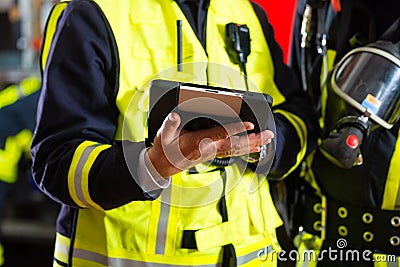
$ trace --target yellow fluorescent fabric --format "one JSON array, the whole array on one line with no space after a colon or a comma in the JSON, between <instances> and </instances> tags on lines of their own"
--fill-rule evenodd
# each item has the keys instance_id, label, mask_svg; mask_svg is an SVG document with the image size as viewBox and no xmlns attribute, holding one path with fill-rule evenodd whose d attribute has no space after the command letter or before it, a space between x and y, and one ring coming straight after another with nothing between
<instances>
[{"instance_id":1,"label":"yellow fluorescent fabric","mask_svg":"<svg viewBox=\"0 0 400 267\"><path fill-rule=\"evenodd\" d=\"M32 135L31 131L27 129L24 129L14 136L10 136L6 139L4 149L0 149L0 180L7 183L12 183L16 182L18 175L18 164L20 159L24 152L29 151L30 143L31 143Z\"/></svg>"},{"instance_id":2,"label":"yellow fluorescent fabric","mask_svg":"<svg viewBox=\"0 0 400 267\"><path fill-rule=\"evenodd\" d=\"M239 226L233 221L228 221L215 226L203 229L196 231L195 235L197 243L198 250L201 251L214 247L221 247L228 244L234 244L238 243L243 240L240 232L241 230Z\"/></svg>"},{"instance_id":3,"label":"yellow fluorescent fabric","mask_svg":"<svg viewBox=\"0 0 400 267\"><path fill-rule=\"evenodd\" d=\"M395 149L392 156L389 169L383 198L382 209L391 210L400 210L400 174L399 176L400 170L400 140L398 137L396 144ZM398 136L400 135L399 131Z\"/></svg>"},{"instance_id":4,"label":"yellow fluorescent fabric","mask_svg":"<svg viewBox=\"0 0 400 267\"><path fill-rule=\"evenodd\" d=\"M13 183L17 180L18 174L18 164L22 156L24 156L29 159L30 157L29 151L32 137L32 132L28 129L23 129L15 135L6 137L4 148L0 148L0 180L9 183ZM0 109L1 109L14 104L19 100L39 90L41 82L39 77L35 76L28 76L22 80L19 84L12 85L0 92ZM7 125L3 125L0 127L7 127Z\"/></svg>"},{"instance_id":5,"label":"yellow fluorescent fabric","mask_svg":"<svg viewBox=\"0 0 400 267\"><path fill-rule=\"evenodd\" d=\"M4 262L4 256L3 253L4 255L4 250L2 245L0 242L0 266L2 266Z\"/></svg>"},{"instance_id":6,"label":"yellow fluorescent fabric","mask_svg":"<svg viewBox=\"0 0 400 267\"><path fill-rule=\"evenodd\" d=\"M210 256L203 256L200 261L198 260L183 259L180 257L172 257L169 262L160 261L161 257L158 259L153 259L147 255L142 255L141 260L134 260L126 258L111 258L103 254L95 252L86 251L79 249L75 249L72 253L73 261L76 266L83 266L92 267L107 266L146 267L150 266L159 267L193 266L204 267L215 267L220 266L220 264L214 263L207 264L206 262L212 261L216 262L217 258ZM270 246L261 247L252 245L250 245L247 253L237 258L238 266L249 267L276 266L275 259L276 261L276 251ZM65 253L70 253L65 248L56 245L55 250L56 259L60 262L65 263L66 255ZM56 243L60 242L69 241L69 239L61 235L57 235L56 239ZM53 266L60 266L56 261ZM181 264L177 266L176 262L181 262ZM275 254L270 257L272 251Z\"/></svg>"},{"instance_id":7,"label":"yellow fluorescent fabric","mask_svg":"<svg viewBox=\"0 0 400 267\"><path fill-rule=\"evenodd\" d=\"M17 87L17 85L11 85L0 92L0 109L12 104L16 102L19 98L19 91Z\"/></svg>"},{"instance_id":8,"label":"yellow fluorescent fabric","mask_svg":"<svg viewBox=\"0 0 400 267\"><path fill-rule=\"evenodd\" d=\"M372 266L377 267L400 267L400 257L393 255L377 254L373 254L374 265Z\"/></svg>"},{"instance_id":9,"label":"yellow fluorescent fabric","mask_svg":"<svg viewBox=\"0 0 400 267\"><path fill-rule=\"evenodd\" d=\"M39 90L41 82L39 77L33 76L29 76L24 79L18 84L11 85L6 88L0 92L0 109L13 104L20 99L33 93Z\"/></svg>"},{"instance_id":10,"label":"yellow fluorescent fabric","mask_svg":"<svg viewBox=\"0 0 400 267\"><path fill-rule=\"evenodd\" d=\"M66 263L68 262L68 258L70 245L70 239L58 233L56 233L56 241L54 257L59 261Z\"/></svg>"},{"instance_id":11,"label":"yellow fluorescent fabric","mask_svg":"<svg viewBox=\"0 0 400 267\"><path fill-rule=\"evenodd\" d=\"M110 147L110 145L103 145L90 141L83 141L77 148L74 154L71 164L68 175L68 186L70 194L73 200L81 207L92 207L98 209L102 209L100 206L93 202L89 194L88 180L89 172L95 160L101 151Z\"/></svg>"},{"instance_id":12,"label":"yellow fluorescent fabric","mask_svg":"<svg viewBox=\"0 0 400 267\"><path fill-rule=\"evenodd\" d=\"M94 208L98 209L102 209L101 207L92 200L89 194L89 186L88 182L89 176L89 172L97 157L102 151L110 147L112 145L99 145L92 150L85 163L82 172L82 177L81 184L83 195L84 198L89 205Z\"/></svg>"},{"instance_id":13,"label":"yellow fluorescent fabric","mask_svg":"<svg viewBox=\"0 0 400 267\"><path fill-rule=\"evenodd\" d=\"M41 81L39 77L35 76L29 76L21 81L19 85L20 95L23 96L27 96L39 90L40 89Z\"/></svg>"},{"instance_id":14,"label":"yellow fluorescent fabric","mask_svg":"<svg viewBox=\"0 0 400 267\"><path fill-rule=\"evenodd\" d=\"M323 130L324 128L324 123L323 118L325 118L326 109L327 97L327 89L326 84L327 83L323 84L321 95L321 111L320 126ZM334 61L336 57L336 51L331 49L328 49L327 51L327 55L326 55L328 62L328 69L330 70L332 69L334 65ZM323 75L323 71L321 71L321 76Z\"/></svg>"},{"instance_id":15,"label":"yellow fluorescent fabric","mask_svg":"<svg viewBox=\"0 0 400 267\"><path fill-rule=\"evenodd\" d=\"M45 36L44 36L42 52L41 57L41 65L43 71L45 68L50 49L51 42L55 33L58 20L60 18L61 14L67 6L68 2L64 2L56 5L55 5L50 14L47 23L45 31Z\"/></svg>"},{"instance_id":16,"label":"yellow fluorescent fabric","mask_svg":"<svg viewBox=\"0 0 400 267\"><path fill-rule=\"evenodd\" d=\"M295 128L296 131L300 139L300 141L301 149L299 153L298 151L296 164L290 169L290 171L285 174L281 179L282 179L288 175L299 165L303 158L306 152L307 148L307 129L305 123L297 116L288 112L280 110L276 110L275 113L283 115L286 119L290 121Z\"/></svg>"}]
</instances>

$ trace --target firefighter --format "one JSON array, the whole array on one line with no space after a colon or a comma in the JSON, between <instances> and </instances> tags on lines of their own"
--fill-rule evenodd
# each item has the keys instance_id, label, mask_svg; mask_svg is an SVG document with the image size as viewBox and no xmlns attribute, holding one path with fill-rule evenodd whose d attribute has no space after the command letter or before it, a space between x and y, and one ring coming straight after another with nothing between
<instances>
[{"instance_id":1,"label":"firefighter","mask_svg":"<svg viewBox=\"0 0 400 267\"><path fill-rule=\"evenodd\" d=\"M293 232L300 231L294 239L300 253L298 265L306 266L399 266L400 258L400 211L399 200L400 192L398 175L400 154L398 142L399 130L398 111L385 107L385 103L391 102L398 107L400 89L398 80L387 79L389 72L397 77L400 70L399 22L398 1L353 1L299 1L296 14L291 64L302 79L303 89L312 96L316 112L320 118L321 134L320 146L308 158L303 167L301 175L304 179L297 183L291 178L289 186L296 188L299 198L293 200L292 214ZM387 90L393 93L386 95L386 99L380 99L382 93ZM330 256L324 252L335 250L336 254ZM301 257L308 252L312 257Z\"/></svg>"},{"instance_id":2,"label":"firefighter","mask_svg":"<svg viewBox=\"0 0 400 267\"><path fill-rule=\"evenodd\" d=\"M63 204L57 222L54 266L227 266L275 266L277 260L266 260L264 256L280 249L275 232L282 222L274 207L265 178L282 179L295 169L307 152L315 146L314 132L316 121L308 95L302 92L294 75L283 62L282 52L274 39L272 29L263 10L255 3L239 0L157 1L91 1L79 0L59 3L53 10L48 20L42 54L43 84L36 129L32 144L33 170L35 181L44 193ZM196 131L178 130L181 118L176 112L168 115L150 147L146 147L148 103L148 81L164 74L171 79L171 73L174 80L246 90L267 93L273 97L273 114L276 125L276 132L268 130L258 133L234 135L253 128L251 123L236 123ZM226 25L231 22L250 33L251 51L240 67L227 51ZM262 168L261 148L276 142L275 158L268 154L272 168ZM175 72L177 61L177 24L180 20L182 29L182 70ZM212 165L214 154L219 158L236 158L223 166ZM259 154L259 161L242 160L248 153ZM184 156L178 163L175 159L181 152ZM179 135L180 140L178 149L175 140ZM240 75L246 71L245 79Z\"/></svg>"},{"instance_id":3,"label":"firefighter","mask_svg":"<svg viewBox=\"0 0 400 267\"><path fill-rule=\"evenodd\" d=\"M30 161L31 157L29 153L33 130L35 125L35 118L37 103L40 91L40 78L35 75L24 78L20 83L9 85L0 92L0 184L0 217L2 218L4 214L7 201L7 195L12 185L16 182L22 171L19 164L21 160ZM0 243L0 267L4 261L3 254L3 248Z\"/></svg>"}]
</instances>

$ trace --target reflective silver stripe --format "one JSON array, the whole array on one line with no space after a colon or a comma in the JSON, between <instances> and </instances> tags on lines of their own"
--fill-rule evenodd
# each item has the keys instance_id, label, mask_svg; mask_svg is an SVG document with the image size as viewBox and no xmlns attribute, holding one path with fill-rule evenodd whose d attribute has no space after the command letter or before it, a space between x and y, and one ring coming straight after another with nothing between
<instances>
[{"instance_id":1,"label":"reflective silver stripe","mask_svg":"<svg viewBox=\"0 0 400 267\"><path fill-rule=\"evenodd\" d=\"M54 257L58 260L62 262L68 258L70 247L66 245L61 243L62 242L56 242L55 245L55 253Z\"/></svg>"},{"instance_id":2,"label":"reflective silver stripe","mask_svg":"<svg viewBox=\"0 0 400 267\"><path fill-rule=\"evenodd\" d=\"M256 250L258 251L254 251L242 256L238 257L237 258L237 262L238 266L243 265L253 260L258 258L260 253L260 250ZM274 251L271 245L268 246L263 249L263 250L269 252L266 254L268 254Z\"/></svg>"},{"instance_id":3,"label":"reflective silver stripe","mask_svg":"<svg viewBox=\"0 0 400 267\"><path fill-rule=\"evenodd\" d=\"M258 183L257 187L258 187L257 194L258 192L259 206L259 207L263 223L263 229L265 233L266 222L264 214L265 212L263 210L263 203L262 194L261 190L262 191L260 187L260 178L258 178L260 177L256 178Z\"/></svg>"},{"instance_id":4,"label":"reflective silver stripe","mask_svg":"<svg viewBox=\"0 0 400 267\"><path fill-rule=\"evenodd\" d=\"M98 145L94 145L86 147L82 153L76 168L74 178L74 183L76 194L76 195L81 202L87 207L91 206L86 200L83 193L82 184L82 175L85 164L93 150L101 144L96 144Z\"/></svg>"},{"instance_id":5,"label":"reflective silver stripe","mask_svg":"<svg viewBox=\"0 0 400 267\"><path fill-rule=\"evenodd\" d=\"M18 98L21 98L25 96L24 91L21 85L19 84L17 85L16 85L18 96Z\"/></svg>"},{"instance_id":6,"label":"reflective silver stripe","mask_svg":"<svg viewBox=\"0 0 400 267\"><path fill-rule=\"evenodd\" d=\"M107 266L130 267L174 267L179 266L175 263L173 264L169 264L146 262L126 259L116 258L109 258L106 256L97 253L75 248L73 253L73 257L94 262ZM238 266L246 264L251 261L258 258L259 252L261 250L257 250L244 255L237 258ZM180 267L220 267L221 263L211 264L187 265L183 265L179 264ZM263 248L270 253L273 251L271 244L269 247Z\"/></svg>"},{"instance_id":7,"label":"reflective silver stripe","mask_svg":"<svg viewBox=\"0 0 400 267\"><path fill-rule=\"evenodd\" d=\"M394 262L387 262L387 266L390 267L398 267L399 266L398 262L399 264L398 259L398 257L396 257L396 261Z\"/></svg>"},{"instance_id":8,"label":"reflective silver stripe","mask_svg":"<svg viewBox=\"0 0 400 267\"><path fill-rule=\"evenodd\" d=\"M159 219L158 222L156 248L155 254L164 254L165 250L167 235L168 224L169 218L171 198L171 187L169 187L169 188L163 191L163 194L161 198L160 213Z\"/></svg>"},{"instance_id":9,"label":"reflective silver stripe","mask_svg":"<svg viewBox=\"0 0 400 267\"><path fill-rule=\"evenodd\" d=\"M303 257L303 262L301 266L301 267L305 267L309 266L309 265L311 262L311 257ZM312 251L307 249L308 250L304 250L303 253L306 251L311 251L312 254Z\"/></svg>"},{"instance_id":10,"label":"reflective silver stripe","mask_svg":"<svg viewBox=\"0 0 400 267\"><path fill-rule=\"evenodd\" d=\"M90 252L85 250L79 249L74 249L73 257L94 262L107 266L120 267L176 267L177 265L176 263L172 264L167 264L147 262L143 262L134 260L115 258L107 258L109 257L94 252ZM199 265L178 265L181 267L220 267L220 264L201 264Z\"/></svg>"},{"instance_id":11,"label":"reflective silver stripe","mask_svg":"<svg viewBox=\"0 0 400 267\"><path fill-rule=\"evenodd\" d=\"M73 257L90 261L94 262L107 266L109 266L109 258L106 256L94 252L86 251L88 250L78 249L74 248L73 253ZM112 265L115 266L120 266L118 265Z\"/></svg>"}]
</instances>

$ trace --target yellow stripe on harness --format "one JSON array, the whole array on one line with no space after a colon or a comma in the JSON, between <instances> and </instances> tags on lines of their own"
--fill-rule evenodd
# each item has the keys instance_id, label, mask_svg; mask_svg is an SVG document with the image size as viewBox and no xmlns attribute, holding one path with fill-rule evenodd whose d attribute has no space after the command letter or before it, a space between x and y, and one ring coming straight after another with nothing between
<instances>
[{"instance_id":1,"label":"yellow stripe on harness","mask_svg":"<svg viewBox=\"0 0 400 267\"><path fill-rule=\"evenodd\" d=\"M389 210L400 210L400 177L398 174L400 170L400 139L398 139L391 160L387 178L384 194L383 198L382 209ZM400 134L399 130L398 137Z\"/></svg>"}]
</instances>

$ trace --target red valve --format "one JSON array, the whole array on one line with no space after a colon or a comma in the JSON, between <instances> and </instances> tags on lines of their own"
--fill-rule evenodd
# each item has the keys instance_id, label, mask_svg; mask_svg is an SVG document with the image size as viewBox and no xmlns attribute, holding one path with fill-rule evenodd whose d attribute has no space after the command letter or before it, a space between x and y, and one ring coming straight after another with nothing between
<instances>
[{"instance_id":1,"label":"red valve","mask_svg":"<svg viewBox=\"0 0 400 267\"><path fill-rule=\"evenodd\" d=\"M353 149L357 148L357 146L358 146L360 142L359 138L355 135L350 134L352 135L347 136L346 141L347 146L348 146Z\"/></svg>"},{"instance_id":2,"label":"red valve","mask_svg":"<svg viewBox=\"0 0 400 267\"><path fill-rule=\"evenodd\" d=\"M334 12L336 12L336 13L341 11L341 5L340 0L331 0L331 2Z\"/></svg>"}]
</instances>

